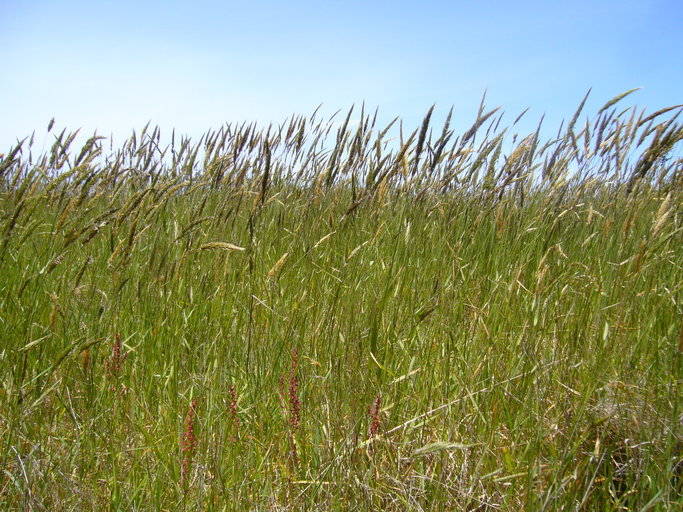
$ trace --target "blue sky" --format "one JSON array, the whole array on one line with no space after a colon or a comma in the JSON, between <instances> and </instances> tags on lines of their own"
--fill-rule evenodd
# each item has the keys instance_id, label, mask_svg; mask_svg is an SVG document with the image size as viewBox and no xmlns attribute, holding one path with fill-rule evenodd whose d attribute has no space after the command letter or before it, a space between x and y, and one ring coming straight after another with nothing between
<instances>
[{"instance_id":1,"label":"blue sky","mask_svg":"<svg viewBox=\"0 0 683 512\"><path fill-rule=\"evenodd\" d=\"M545 1L335 1L257 1L243 2L199 0L191 2L0 0L0 152L31 132L44 139L47 122L54 116L57 128L82 129L85 134L113 135L116 144L149 121L168 135L171 129L194 137L228 122L251 120L264 124L280 122L291 114L310 114L320 104L325 115L365 101L367 108L379 107L382 122L399 115L410 130L417 126L430 106L436 104L435 119L442 120L452 105L456 129L465 129L473 120L485 89L488 107L503 106L509 123L526 107L531 107L518 131L531 131L544 112L549 133L556 130L562 118L570 118L590 86L592 91L585 113L593 113L610 98L633 87L643 87L627 102L653 110L683 102L683 2L679 0L643 0L551 2Z\"/></svg>"}]
</instances>

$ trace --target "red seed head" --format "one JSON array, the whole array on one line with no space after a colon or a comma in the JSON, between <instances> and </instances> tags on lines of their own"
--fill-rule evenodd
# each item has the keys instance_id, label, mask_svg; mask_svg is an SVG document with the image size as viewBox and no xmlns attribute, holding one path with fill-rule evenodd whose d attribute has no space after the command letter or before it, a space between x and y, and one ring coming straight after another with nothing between
<instances>
[{"instance_id":1,"label":"red seed head","mask_svg":"<svg viewBox=\"0 0 683 512\"><path fill-rule=\"evenodd\" d=\"M195 422L197 415L198 398L195 398L191 403L186 416L184 430L181 436L181 448L184 455L183 458L181 472L181 477L183 481L189 472L193 462L193 458L197 443L197 438L195 432Z\"/></svg>"},{"instance_id":2,"label":"red seed head","mask_svg":"<svg viewBox=\"0 0 683 512\"><path fill-rule=\"evenodd\" d=\"M233 384L229 389L229 403L228 405L230 414L235 430L239 430L241 424L240 419L237 412L237 396L236 391Z\"/></svg>"},{"instance_id":3,"label":"red seed head","mask_svg":"<svg viewBox=\"0 0 683 512\"><path fill-rule=\"evenodd\" d=\"M115 340L112 344L112 352L110 357L106 363L107 375L111 378L117 378L122 369L128 354L128 352L122 353L122 345L120 333L116 333Z\"/></svg>"},{"instance_id":4,"label":"red seed head","mask_svg":"<svg viewBox=\"0 0 683 512\"><path fill-rule=\"evenodd\" d=\"M301 414L301 406L299 398L299 384L297 375L298 361L298 352L296 348L294 348L292 365L289 382L289 422L293 430L296 430L300 424Z\"/></svg>"},{"instance_id":5,"label":"red seed head","mask_svg":"<svg viewBox=\"0 0 683 512\"><path fill-rule=\"evenodd\" d=\"M370 438L374 437L378 435L380 431L381 423L380 413L381 409L381 393L378 393L376 398L372 405L368 410L371 422L370 427Z\"/></svg>"}]
</instances>

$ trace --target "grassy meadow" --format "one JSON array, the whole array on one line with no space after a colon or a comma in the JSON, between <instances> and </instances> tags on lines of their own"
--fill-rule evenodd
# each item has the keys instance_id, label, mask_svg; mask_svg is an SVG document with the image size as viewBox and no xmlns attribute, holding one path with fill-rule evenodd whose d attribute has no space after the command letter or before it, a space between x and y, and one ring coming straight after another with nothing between
<instances>
[{"instance_id":1,"label":"grassy meadow","mask_svg":"<svg viewBox=\"0 0 683 512\"><path fill-rule=\"evenodd\" d=\"M176 137L166 146L158 129L146 128L116 149L97 136L74 148L75 133L50 131L44 151L32 138L4 151L0 164L0 502L2 510L677 510L683 502L683 414L681 386L683 349L683 127L677 120L681 107L652 112L620 107L623 94L588 116L580 107L552 140L502 127L499 112L482 109L470 130L459 134L430 122L431 110L420 127L377 126L376 114L353 110L332 119L296 116L279 126L227 125L195 142Z\"/></svg>"}]
</instances>

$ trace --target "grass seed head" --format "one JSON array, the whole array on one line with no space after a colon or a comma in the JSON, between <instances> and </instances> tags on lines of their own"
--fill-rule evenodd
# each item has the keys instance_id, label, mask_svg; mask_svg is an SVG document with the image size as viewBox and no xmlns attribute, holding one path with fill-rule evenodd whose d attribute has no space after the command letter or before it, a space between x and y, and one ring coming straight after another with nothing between
<instances>
[{"instance_id":1,"label":"grass seed head","mask_svg":"<svg viewBox=\"0 0 683 512\"><path fill-rule=\"evenodd\" d=\"M198 413L198 399L194 398L190 405L186 415L183 432L181 436L181 448L183 455L181 471L181 481L185 482L193 464L194 460L194 456L197 444L197 439L195 429L195 424Z\"/></svg>"},{"instance_id":2,"label":"grass seed head","mask_svg":"<svg viewBox=\"0 0 683 512\"><path fill-rule=\"evenodd\" d=\"M228 392L229 398L228 408L232 423L235 433L239 431L241 423L238 413L237 406L238 402L237 395L234 385L231 385Z\"/></svg>"},{"instance_id":3,"label":"grass seed head","mask_svg":"<svg viewBox=\"0 0 683 512\"><path fill-rule=\"evenodd\" d=\"M298 364L298 352L296 346L293 351L292 362L292 366L289 379L289 391L288 395L289 399L289 423L293 431L296 431L300 425L301 415L301 405L299 397L299 383L297 374Z\"/></svg>"},{"instance_id":4,"label":"grass seed head","mask_svg":"<svg viewBox=\"0 0 683 512\"><path fill-rule=\"evenodd\" d=\"M115 340L112 345L112 351L109 359L107 360L106 365L107 376L111 379L117 379L121 372L126 359L127 360L128 352L122 352L122 345L120 333L116 333Z\"/></svg>"},{"instance_id":5,"label":"grass seed head","mask_svg":"<svg viewBox=\"0 0 683 512\"><path fill-rule=\"evenodd\" d=\"M368 413L370 417L370 422L369 437L373 438L379 435L380 430L381 426L381 419L380 415L381 411L381 393L378 394L371 406L369 406Z\"/></svg>"}]
</instances>

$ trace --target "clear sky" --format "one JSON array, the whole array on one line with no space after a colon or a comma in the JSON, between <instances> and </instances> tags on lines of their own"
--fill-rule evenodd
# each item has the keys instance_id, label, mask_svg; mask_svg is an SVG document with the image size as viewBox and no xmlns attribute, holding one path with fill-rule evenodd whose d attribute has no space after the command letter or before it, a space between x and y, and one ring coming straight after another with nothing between
<instances>
[{"instance_id":1,"label":"clear sky","mask_svg":"<svg viewBox=\"0 0 683 512\"><path fill-rule=\"evenodd\" d=\"M508 123L530 106L522 131L531 129L545 112L548 129L556 130L562 118L570 118L589 87L593 87L586 113L593 113L610 98L633 87L643 87L626 102L653 110L683 102L683 0L473 1L336 1L187 1L102 0L74 1L0 0L0 152L33 131L44 140L47 123L54 116L57 128L81 129L88 134L114 135L116 144L149 121L168 134L172 130L195 137L227 122L253 120L263 124L280 122L291 114L311 114L320 103L326 115L364 101L369 108L379 107L382 122L399 115L410 130L417 126L430 106L436 103L435 118L441 121L453 105L456 129L471 125L485 89L488 107L503 106Z\"/></svg>"}]
</instances>

